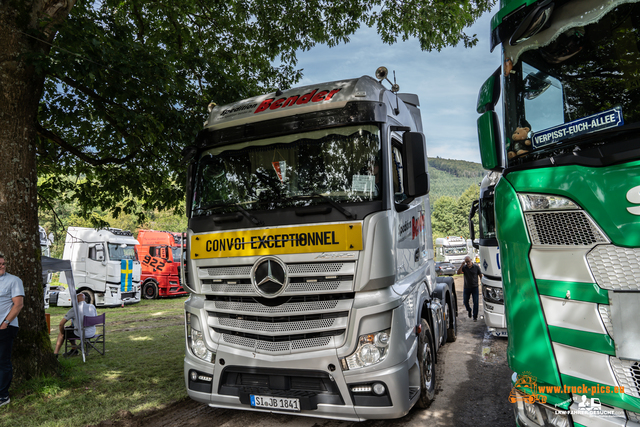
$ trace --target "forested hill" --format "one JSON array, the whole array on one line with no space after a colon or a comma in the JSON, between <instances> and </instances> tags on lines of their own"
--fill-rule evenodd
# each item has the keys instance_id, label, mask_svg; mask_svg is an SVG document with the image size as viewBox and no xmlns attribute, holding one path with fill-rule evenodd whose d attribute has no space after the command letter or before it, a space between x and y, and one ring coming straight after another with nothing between
<instances>
[{"instance_id":1,"label":"forested hill","mask_svg":"<svg viewBox=\"0 0 640 427\"><path fill-rule=\"evenodd\" d=\"M479 185L485 173L481 165L482 164L461 160L438 158L428 158L430 179L431 180L430 191L430 198L431 206L440 196L450 196L456 199L466 190L472 185Z\"/></svg>"}]
</instances>

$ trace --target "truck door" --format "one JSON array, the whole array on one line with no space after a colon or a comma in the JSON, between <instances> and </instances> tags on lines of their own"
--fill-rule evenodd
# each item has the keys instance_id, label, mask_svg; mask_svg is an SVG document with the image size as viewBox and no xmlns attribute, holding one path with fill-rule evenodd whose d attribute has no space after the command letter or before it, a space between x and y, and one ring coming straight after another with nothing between
<instances>
[{"instance_id":1,"label":"truck door","mask_svg":"<svg viewBox=\"0 0 640 427\"><path fill-rule=\"evenodd\" d=\"M94 244L90 244L88 250L88 255L86 263L86 282L87 286L95 291L104 292L106 288L107 270L105 259L105 249L103 243L98 243Z\"/></svg>"},{"instance_id":2,"label":"truck door","mask_svg":"<svg viewBox=\"0 0 640 427\"><path fill-rule=\"evenodd\" d=\"M398 233L397 258L398 280L415 270L418 266L422 264L424 244L424 228L425 214L422 204L414 204L411 208L398 212L398 223L397 227ZM392 150L392 172L394 191L394 201L397 203L402 202L406 197L402 180L402 176L403 160L401 150L397 147L401 144L394 138Z\"/></svg>"}]
</instances>

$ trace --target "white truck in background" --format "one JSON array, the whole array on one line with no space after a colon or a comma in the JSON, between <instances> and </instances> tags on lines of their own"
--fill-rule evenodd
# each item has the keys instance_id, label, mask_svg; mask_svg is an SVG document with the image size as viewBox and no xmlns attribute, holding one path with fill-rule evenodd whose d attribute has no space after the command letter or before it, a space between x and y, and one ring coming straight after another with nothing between
<instances>
[{"instance_id":1,"label":"white truck in background","mask_svg":"<svg viewBox=\"0 0 640 427\"><path fill-rule=\"evenodd\" d=\"M140 287L140 280L141 268L134 249L139 243L130 231L112 228L100 229L77 227L68 227L63 254L63 259L70 260L77 292L84 293L95 306L115 306L140 302ZM67 289L51 294L50 299L51 303L60 306L71 306L71 300ZM60 281L66 283L64 276L61 276Z\"/></svg>"},{"instance_id":2,"label":"white truck in background","mask_svg":"<svg viewBox=\"0 0 640 427\"><path fill-rule=\"evenodd\" d=\"M467 255L471 256L474 254L469 249L465 238L458 236L449 236L442 238L437 238L435 244L435 262L449 262L457 268L462 264Z\"/></svg>"},{"instance_id":3,"label":"white truck in background","mask_svg":"<svg viewBox=\"0 0 640 427\"><path fill-rule=\"evenodd\" d=\"M500 178L501 174L496 172L491 172L482 179L479 199L473 202L469 217L470 232L475 248L479 250L480 266L483 276L481 280L484 312L484 318L490 335L507 337L505 312L498 244L496 236L494 205L494 192L495 186ZM479 235L477 241L475 235L475 228L472 220L477 211L479 218Z\"/></svg>"}]
</instances>

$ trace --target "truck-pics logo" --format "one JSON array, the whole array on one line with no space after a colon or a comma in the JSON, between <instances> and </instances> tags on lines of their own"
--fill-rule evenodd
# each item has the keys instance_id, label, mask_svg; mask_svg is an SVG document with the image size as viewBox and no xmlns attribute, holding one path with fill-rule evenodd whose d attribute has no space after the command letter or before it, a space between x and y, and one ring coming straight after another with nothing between
<instances>
[{"instance_id":1,"label":"truck-pics logo","mask_svg":"<svg viewBox=\"0 0 640 427\"><path fill-rule=\"evenodd\" d=\"M300 95L294 95L287 98L270 98L263 101L254 112L254 114L269 110L275 110L281 108L285 108L290 106L306 104L310 102L315 103L323 101L330 101L335 94L341 91L341 88L336 88L329 91L323 90L318 92L319 89L315 89L311 92Z\"/></svg>"},{"instance_id":2,"label":"truck-pics logo","mask_svg":"<svg viewBox=\"0 0 640 427\"><path fill-rule=\"evenodd\" d=\"M519 375L517 380L512 389L509 395L509 402L515 403L519 400L526 401L531 404L536 403L534 402L546 403L547 399L547 396L538 393L537 378L538 377L532 376L530 372L526 372L521 375ZM522 389L526 390L529 392L528 394L521 392ZM519 387L521 390L518 390Z\"/></svg>"}]
</instances>

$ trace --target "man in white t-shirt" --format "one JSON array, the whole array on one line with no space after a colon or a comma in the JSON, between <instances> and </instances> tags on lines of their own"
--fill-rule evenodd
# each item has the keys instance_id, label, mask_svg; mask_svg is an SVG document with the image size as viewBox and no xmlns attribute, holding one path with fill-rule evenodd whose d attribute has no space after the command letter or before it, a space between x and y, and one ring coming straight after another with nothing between
<instances>
[{"instance_id":1,"label":"man in white t-shirt","mask_svg":"<svg viewBox=\"0 0 640 427\"><path fill-rule=\"evenodd\" d=\"M78 311L80 318L79 322L75 318L75 312L73 307L68 311L60 322L59 327L59 332L54 353L58 358L58 353L64 342L65 337L71 341L74 348L72 350L68 355L73 355L77 354L77 348L75 348L75 339L79 339L80 334L80 330L84 316L96 316L97 313L94 305L85 302L85 295L82 293L77 294ZM94 325L84 330L84 338L90 338L94 336L96 330ZM65 328L65 324L71 319L73 327L71 328Z\"/></svg>"}]
</instances>

